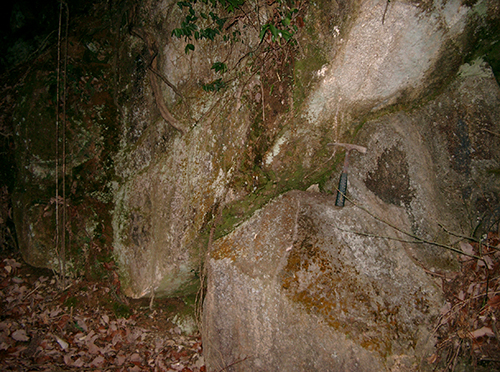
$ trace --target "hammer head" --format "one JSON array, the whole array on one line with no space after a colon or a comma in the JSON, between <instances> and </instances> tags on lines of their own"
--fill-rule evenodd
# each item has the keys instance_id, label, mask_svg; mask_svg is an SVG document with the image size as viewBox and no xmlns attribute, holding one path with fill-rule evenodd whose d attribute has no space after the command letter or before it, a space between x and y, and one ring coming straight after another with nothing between
<instances>
[{"instance_id":1,"label":"hammer head","mask_svg":"<svg viewBox=\"0 0 500 372\"><path fill-rule=\"evenodd\" d=\"M342 143L328 143L328 145L344 147L346 150L346 151L350 152L351 150L355 150L363 154L365 154L367 150L367 148L362 146L352 144Z\"/></svg>"}]
</instances>

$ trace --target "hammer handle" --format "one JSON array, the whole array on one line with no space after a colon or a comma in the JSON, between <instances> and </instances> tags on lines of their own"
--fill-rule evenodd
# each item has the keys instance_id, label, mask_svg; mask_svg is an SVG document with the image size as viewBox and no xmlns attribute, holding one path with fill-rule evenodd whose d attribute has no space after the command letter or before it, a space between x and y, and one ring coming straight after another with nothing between
<instances>
[{"instance_id":1,"label":"hammer handle","mask_svg":"<svg viewBox=\"0 0 500 372\"><path fill-rule=\"evenodd\" d=\"M345 197L347 190L347 172L342 172L340 177L338 189L337 194L335 205L341 207L343 207L345 203Z\"/></svg>"}]
</instances>

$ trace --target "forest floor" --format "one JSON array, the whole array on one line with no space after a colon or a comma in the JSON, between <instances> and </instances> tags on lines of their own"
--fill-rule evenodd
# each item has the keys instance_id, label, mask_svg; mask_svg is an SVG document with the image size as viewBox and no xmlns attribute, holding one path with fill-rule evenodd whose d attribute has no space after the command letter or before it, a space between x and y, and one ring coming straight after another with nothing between
<instances>
[{"instance_id":1,"label":"forest floor","mask_svg":"<svg viewBox=\"0 0 500 372\"><path fill-rule=\"evenodd\" d=\"M185 311L194 306L179 299L131 300L116 292L112 283L74 279L64 291L58 286L57 277L51 271L33 268L24 263L19 255L10 253L0 256L0 370L5 371L67 371L72 370L95 371L166 371L205 372L200 333L187 335L172 321L174 313ZM500 240L497 233L491 233L483 244L461 242L461 250L471 255L482 255L482 260L461 256L461 271L452 273L428 273L440 284L445 296L445 302L435 326L436 352L426 361L435 366L435 371L500 371L500 340L498 320L500 316Z\"/></svg>"},{"instance_id":2,"label":"forest floor","mask_svg":"<svg viewBox=\"0 0 500 372\"><path fill-rule=\"evenodd\" d=\"M0 263L0 371L125 371L129 372L154 371L204 372L205 368L202 353L201 336L196 332L187 336L172 320L176 312L192 312L193 305L178 299L130 300L117 293L111 283L86 281L81 279L72 280L63 292L58 285L57 276L48 270L38 269L26 265L19 255L2 255Z\"/></svg>"},{"instance_id":3,"label":"forest floor","mask_svg":"<svg viewBox=\"0 0 500 372\"><path fill-rule=\"evenodd\" d=\"M491 372L500 371L500 245L500 238L498 232L491 232L480 242L465 239L461 240L459 244L461 251L467 254L458 257L461 262L461 270L456 272L442 273L430 273L441 285L445 299L445 303L441 310L441 316L435 327L436 342L436 353L429 358L430 363L440 367L434 370L439 371L486 371ZM470 257L472 256L481 257L481 259Z\"/></svg>"}]
</instances>

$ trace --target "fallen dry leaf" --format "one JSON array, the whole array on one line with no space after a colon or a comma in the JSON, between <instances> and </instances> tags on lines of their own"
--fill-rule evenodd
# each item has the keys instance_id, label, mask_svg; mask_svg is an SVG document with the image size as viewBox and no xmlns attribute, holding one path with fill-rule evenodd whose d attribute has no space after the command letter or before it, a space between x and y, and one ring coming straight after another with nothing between
<instances>
[{"instance_id":1,"label":"fallen dry leaf","mask_svg":"<svg viewBox=\"0 0 500 372\"><path fill-rule=\"evenodd\" d=\"M118 354L115 359L115 364L118 366L122 366L126 359L126 356L123 354Z\"/></svg>"},{"instance_id":2,"label":"fallen dry leaf","mask_svg":"<svg viewBox=\"0 0 500 372\"><path fill-rule=\"evenodd\" d=\"M138 363L142 362L142 358L141 357L138 353L135 353L130 356L130 361L133 362L140 362Z\"/></svg>"},{"instance_id":3,"label":"fallen dry leaf","mask_svg":"<svg viewBox=\"0 0 500 372\"><path fill-rule=\"evenodd\" d=\"M55 278L46 275L39 277L24 264L20 264L15 260L7 262L10 269L4 270L6 262L2 258L0 265L0 338L0 370L13 371L21 370L30 371L67 371L80 369L123 372L134 371L172 371L171 364L185 372L200 372L204 370L201 344L199 335L185 336L166 319L165 305L161 305L162 299L156 300L154 312L140 307L130 309L133 315L127 318L117 318L112 309L105 305L117 300L111 297L112 292L105 284L89 282L79 285L78 278L64 291L58 290ZM66 301L78 299L76 306L66 307Z\"/></svg>"},{"instance_id":4,"label":"fallen dry leaf","mask_svg":"<svg viewBox=\"0 0 500 372\"><path fill-rule=\"evenodd\" d=\"M497 295L488 300L488 305L493 308L497 308L496 309L500 308L500 295Z\"/></svg>"},{"instance_id":5,"label":"fallen dry leaf","mask_svg":"<svg viewBox=\"0 0 500 372\"><path fill-rule=\"evenodd\" d=\"M69 344L61 338L59 336L55 335L54 334L54 338L55 338L57 342L64 351L68 350L69 346Z\"/></svg>"},{"instance_id":6,"label":"fallen dry leaf","mask_svg":"<svg viewBox=\"0 0 500 372\"><path fill-rule=\"evenodd\" d=\"M472 332L471 333L473 338L477 338L485 336L494 337L495 335L491 328L487 327L483 327L481 328L476 330Z\"/></svg>"},{"instance_id":7,"label":"fallen dry leaf","mask_svg":"<svg viewBox=\"0 0 500 372\"><path fill-rule=\"evenodd\" d=\"M17 331L13 332L11 336L14 340L19 341L29 341L30 339L27 335L25 330L23 329L19 329L21 330L15 330Z\"/></svg>"},{"instance_id":8,"label":"fallen dry leaf","mask_svg":"<svg viewBox=\"0 0 500 372\"><path fill-rule=\"evenodd\" d=\"M464 241L461 241L459 244L462 251L463 252L469 255L475 255L473 246L469 243ZM461 256L462 260L466 260L470 259L470 257L463 255Z\"/></svg>"},{"instance_id":9,"label":"fallen dry leaf","mask_svg":"<svg viewBox=\"0 0 500 372\"><path fill-rule=\"evenodd\" d=\"M105 360L102 356L97 356L90 364L91 367L100 367L104 364Z\"/></svg>"}]
</instances>

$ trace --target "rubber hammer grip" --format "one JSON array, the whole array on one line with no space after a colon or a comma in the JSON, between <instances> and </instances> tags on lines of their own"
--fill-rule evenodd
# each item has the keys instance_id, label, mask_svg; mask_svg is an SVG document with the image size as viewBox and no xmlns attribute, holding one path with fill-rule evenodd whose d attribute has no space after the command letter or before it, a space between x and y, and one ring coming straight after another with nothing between
<instances>
[{"instance_id":1,"label":"rubber hammer grip","mask_svg":"<svg viewBox=\"0 0 500 372\"><path fill-rule=\"evenodd\" d=\"M339 182L337 195L335 205L341 207L343 207L345 203L345 197L347 190L347 173L342 171L341 176Z\"/></svg>"}]
</instances>

